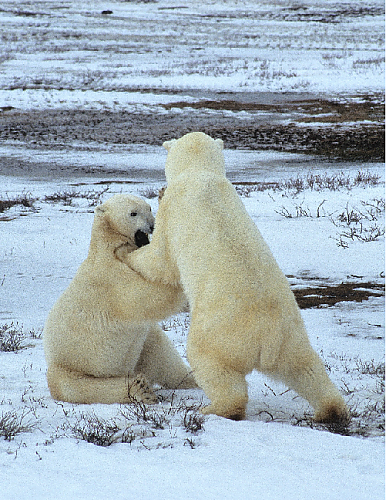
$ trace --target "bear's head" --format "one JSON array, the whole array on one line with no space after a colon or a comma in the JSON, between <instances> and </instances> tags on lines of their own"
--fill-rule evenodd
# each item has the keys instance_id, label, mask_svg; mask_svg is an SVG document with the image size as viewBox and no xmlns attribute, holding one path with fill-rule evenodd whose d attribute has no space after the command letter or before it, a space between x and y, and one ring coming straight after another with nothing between
<instances>
[{"instance_id":1,"label":"bear's head","mask_svg":"<svg viewBox=\"0 0 386 500\"><path fill-rule=\"evenodd\" d=\"M118 194L112 197L96 208L95 213L96 222L99 223L99 227L103 226L112 236L116 236L121 240L130 243L136 247L140 247L149 243L149 235L154 231L154 217L151 211L150 205L140 198L132 195Z\"/></svg>"},{"instance_id":2,"label":"bear's head","mask_svg":"<svg viewBox=\"0 0 386 500\"><path fill-rule=\"evenodd\" d=\"M225 167L223 151L223 141L220 139L214 139L202 132L193 132L185 135L179 139L174 139L163 143L163 146L168 152L165 169L166 178L169 183L185 170L190 169L205 171L205 170L225 176Z\"/></svg>"}]
</instances>

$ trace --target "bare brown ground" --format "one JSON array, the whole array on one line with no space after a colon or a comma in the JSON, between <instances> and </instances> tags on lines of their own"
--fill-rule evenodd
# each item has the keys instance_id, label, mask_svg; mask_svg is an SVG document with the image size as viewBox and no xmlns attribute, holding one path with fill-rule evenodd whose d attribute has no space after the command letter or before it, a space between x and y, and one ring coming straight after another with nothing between
<instances>
[{"instance_id":1,"label":"bare brown ground","mask_svg":"<svg viewBox=\"0 0 386 500\"><path fill-rule=\"evenodd\" d=\"M194 103L181 101L170 105L160 105L160 113L133 113L126 111L69 110L21 111L9 107L0 109L0 140L31 148L59 150L66 148L74 142L97 144L134 144L161 145L163 141L181 136L191 131L200 130L216 138L222 138L227 149L270 150L309 154L333 160L373 162L385 160L384 115L383 95L365 95L343 98L338 100L298 94L224 94L220 93L206 96ZM0 173L11 175L25 175L35 168L47 169L55 173L55 165L34 165L30 162L24 164L9 157L2 157L0 161ZM67 170L71 173L71 165Z\"/></svg>"},{"instance_id":2,"label":"bare brown ground","mask_svg":"<svg viewBox=\"0 0 386 500\"><path fill-rule=\"evenodd\" d=\"M293 289L298 305L301 309L324 306L332 306L339 302L348 301L363 302L361 301L367 300L371 297L378 297L384 295L385 287L383 284L367 282L369 283L343 283L335 285L301 288L303 289Z\"/></svg>"}]
</instances>

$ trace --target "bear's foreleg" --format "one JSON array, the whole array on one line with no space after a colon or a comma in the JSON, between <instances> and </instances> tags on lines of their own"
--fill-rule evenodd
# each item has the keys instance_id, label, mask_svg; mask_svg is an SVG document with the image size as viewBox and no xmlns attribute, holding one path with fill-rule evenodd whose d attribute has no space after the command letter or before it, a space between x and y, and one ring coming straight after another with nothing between
<instances>
[{"instance_id":1,"label":"bear's foreleg","mask_svg":"<svg viewBox=\"0 0 386 500\"><path fill-rule=\"evenodd\" d=\"M153 282L159 282L167 285L178 286L180 283L179 271L173 258L172 259L168 250L165 246L165 242L159 232L155 232L150 244L142 247L130 253L127 252L124 246L118 247L114 252L115 257L123 263L141 275L148 281Z\"/></svg>"}]
</instances>

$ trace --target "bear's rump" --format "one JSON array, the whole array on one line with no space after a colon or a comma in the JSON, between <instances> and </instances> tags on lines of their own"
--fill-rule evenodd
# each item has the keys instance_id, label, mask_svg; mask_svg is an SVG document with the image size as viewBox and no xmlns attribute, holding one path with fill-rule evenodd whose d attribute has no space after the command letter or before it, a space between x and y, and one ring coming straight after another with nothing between
<instances>
[{"instance_id":1,"label":"bear's rump","mask_svg":"<svg viewBox=\"0 0 386 500\"><path fill-rule=\"evenodd\" d=\"M234 369L246 374L255 369L263 370L268 369L267 362L271 365L275 364L286 338L292 334L287 331L285 313L277 300L264 298L258 301L251 298L229 297L219 296L217 303L199 299L192 312L191 325L187 342L196 345L201 350L215 356Z\"/></svg>"}]
</instances>

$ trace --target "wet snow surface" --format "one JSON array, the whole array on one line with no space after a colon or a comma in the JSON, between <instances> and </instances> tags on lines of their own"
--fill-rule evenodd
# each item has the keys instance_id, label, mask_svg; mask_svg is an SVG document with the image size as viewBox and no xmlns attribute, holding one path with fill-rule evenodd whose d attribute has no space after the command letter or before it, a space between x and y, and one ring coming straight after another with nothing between
<instances>
[{"instance_id":1,"label":"wet snow surface","mask_svg":"<svg viewBox=\"0 0 386 500\"><path fill-rule=\"evenodd\" d=\"M0 496L5 499L106 499L251 499L374 500L384 498L384 169L382 161L384 69L384 3L378 0L357 2L307 1L295 3L288 1L135 2L3 1L0 6L0 255ZM165 153L161 141L197 128L224 139L227 173L289 280L299 302L311 342L325 362L331 377L342 391L354 415L347 430L313 425L311 408L294 393L254 372L248 376L250 400L245 421L235 422L213 416L201 419L197 409L207 401L202 391L159 391L160 404L146 408L114 405L74 405L52 401L47 387L41 333L48 311L71 280L88 249L94 206L118 192L150 197L164 184ZM190 315L183 313L162 323L164 328L184 358ZM157 212L157 198L149 198L153 210ZM8 208L6 203L17 199L20 203ZM17 352L4 350L19 343Z\"/></svg>"}]
</instances>

